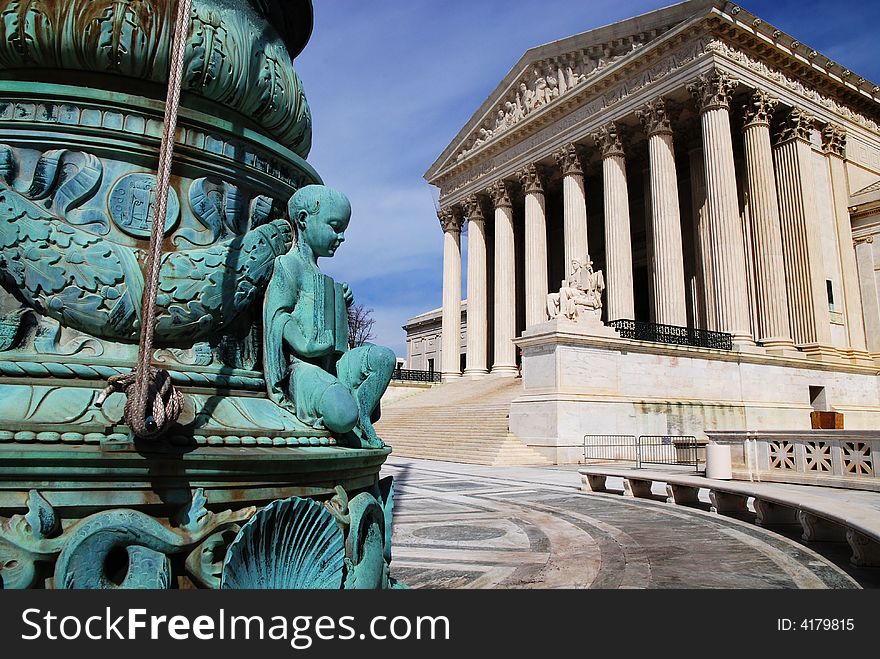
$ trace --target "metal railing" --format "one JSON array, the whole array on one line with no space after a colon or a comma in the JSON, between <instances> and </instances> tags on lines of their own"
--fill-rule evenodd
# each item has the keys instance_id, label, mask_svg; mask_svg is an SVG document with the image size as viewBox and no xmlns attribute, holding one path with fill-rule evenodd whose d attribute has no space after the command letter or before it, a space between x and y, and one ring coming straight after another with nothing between
<instances>
[{"instance_id":1,"label":"metal railing","mask_svg":"<svg viewBox=\"0 0 880 659\"><path fill-rule=\"evenodd\" d=\"M636 468L642 468L645 464L691 466L698 470L701 463L705 463L705 450L706 442L699 441L693 436L669 436L601 435L583 435L583 451L584 461L615 462L633 462Z\"/></svg>"},{"instance_id":2,"label":"metal railing","mask_svg":"<svg viewBox=\"0 0 880 659\"><path fill-rule=\"evenodd\" d=\"M616 330L622 338L659 343L724 350L732 350L732 335L727 333L691 328L623 319L609 322L608 325Z\"/></svg>"},{"instance_id":3,"label":"metal railing","mask_svg":"<svg viewBox=\"0 0 880 659\"><path fill-rule=\"evenodd\" d=\"M441 382L441 373L438 371L429 371L402 369L398 368L393 371L392 376L392 380L415 382L436 383Z\"/></svg>"},{"instance_id":4,"label":"metal railing","mask_svg":"<svg viewBox=\"0 0 880 659\"><path fill-rule=\"evenodd\" d=\"M637 436L632 435L585 435L583 441L583 454L584 460L638 462Z\"/></svg>"}]
</instances>

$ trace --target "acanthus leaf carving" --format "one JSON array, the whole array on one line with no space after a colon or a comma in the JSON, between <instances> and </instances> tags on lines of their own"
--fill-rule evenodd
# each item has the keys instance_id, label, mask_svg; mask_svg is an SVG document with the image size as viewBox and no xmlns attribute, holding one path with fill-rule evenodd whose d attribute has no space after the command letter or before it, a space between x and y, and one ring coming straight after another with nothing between
<instances>
[{"instance_id":1,"label":"acanthus leaf carving","mask_svg":"<svg viewBox=\"0 0 880 659\"><path fill-rule=\"evenodd\" d=\"M565 146L554 154L557 165L564 175L583 175L583 167L580 150L576 144L572 143Z\"/></svg>"},{"instance_id":2,"label":"acanthus leaf carving","mask_svg":"<svg viewBox=\"0 0 880 659\"><path fill-rule=\"evenodd\" d=\"M739 84L739 80L725 71L717 69L698 77L696 81L687 86L688 91L692 94L701 112L706 112L716 109L729 109L733 93Z\"/></svg>"},{"instance_id":3,"label":"acanthus leaf carving","mask_svg":"<svg viewBox=\"0 0 880 659\"><path fill-rule=\"evenodd\" d=\"M827 154L835 155L841 158L846 158L847 130L841 126L829 123L824 126L822 130L823 144L823 151Z\"/></svg>"},{"instance_id":4,"label":"acanthus leaf carving","mask_svg":"<svg viewBox=\"0 0 880 659\"><path fill-rule=\"evenodd\" d=\"M790 109L783 121L778 137L777 143L783 143L795 139L809 142L811 138L812 129L816 120L815 116L797 107Z\"/></svg>"},{"instance_id":5,"label":"acanthus leaf carving","mask_svg":"<svg viewBox=\"0 0 880 659\"><path fill-rule=\"evenodd\" d=\"M512 208L512 187L510 182L503 180L494 183L488 188L487 193L490 197L495 208Z\"/></svg>"},{"instance_id":6,"label":"acanthus leaf carving","mask_svg":"<svg viewBox=\"0 0 880 659\"><path fill-rule=\"evenodd\" d=\"M750 97L748 102L744 107L744 128L755 125L762 125L769 126L774 112L779 103L778 99L767 92L763 90L756 90Z\"/></svg>"},{"instance_id":7,"label":"acanthus leaf carving","mask_svg":"<svg viewBox=\"0 0 880 659\"><path fill-rule=\"evenodd\" d=\"M617 157L624 157L625 154L619 128L614 122L610 122L598 128L596 132L592 133L591 137L601 151L602 158Z\"/></svg>"},{"instance_id":8,"label":"acanthus leaf carving","mask_svg":"<svg viewBox=\"0 0 880 659\"><path fill-rule=\"evenodd\" d=\"M642 125L646 135L649 137L664 134L669 135L673 134L669 113L667 110L666 102L661 98L647 102L642 108L636 110L636 115Z\"/></svg>"}]
</instances>

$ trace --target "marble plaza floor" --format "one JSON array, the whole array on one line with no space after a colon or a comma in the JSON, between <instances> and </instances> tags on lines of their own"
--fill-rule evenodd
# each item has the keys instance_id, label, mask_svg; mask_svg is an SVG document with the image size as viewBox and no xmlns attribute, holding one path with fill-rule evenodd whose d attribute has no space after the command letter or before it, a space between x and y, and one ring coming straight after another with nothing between
<instances>
[{"instance_id":1,"label":"marble plaza floor","mask_svg":"<svg viewBox=\"0 0 880 659\"><path fill-rule=\"evenodd\" d=\"M414 588L802 588L811 589L877 587L880 583L880 570L849 568L847 547L826 546L822 556L792 539L736 519L694 509L673 506L657 501L628 499L614 494L581 494L577 468L490 467L391 457L382 472L395 478L395 510L393 576Z\"/></svg>"}]
</instances>

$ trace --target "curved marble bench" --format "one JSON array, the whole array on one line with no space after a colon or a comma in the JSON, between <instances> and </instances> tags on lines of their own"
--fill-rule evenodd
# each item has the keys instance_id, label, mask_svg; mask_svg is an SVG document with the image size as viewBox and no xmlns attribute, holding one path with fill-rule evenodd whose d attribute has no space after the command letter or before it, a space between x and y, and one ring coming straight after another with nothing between
<instances>
[{"instance_id":1,"label":"curved marble bench","mask_svg":"<svg viewBox=\"0 0 880 659\"><path fill-rule=\"evenodd\" d=\"M880 567L880 494L871 498L877 502L870 505L864 501L847 500L848 491L835 489L834 494L805 492L802 485L799 490L777 484L714 480L691 474L674 474L645 470L588 467L578 470L582 478L582 492L606 492L606 478L611 477L623 478L624 484L624 495L639 498L656 498L652 491L653 483L665 483L668 503L686 506L698 506L700 490L708 490L711 503L711 511L730 516L743 516L749 513L748 498L754 498L755 524L767 527L782 525L801 525L803 542L846 541L852 550L851 564L860 567ZM869 498L869 493L859 492L860 499Z\"/></svg>"}]
</instances>

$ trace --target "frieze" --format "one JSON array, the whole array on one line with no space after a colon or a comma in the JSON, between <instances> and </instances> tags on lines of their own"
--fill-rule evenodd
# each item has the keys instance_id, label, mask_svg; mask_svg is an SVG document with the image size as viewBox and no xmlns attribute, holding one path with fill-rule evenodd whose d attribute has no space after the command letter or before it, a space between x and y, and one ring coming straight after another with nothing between
<instances>
[{"instance_id":1,"label":"frieze","mask_svg":"<svg viewBox=\"0 0 880 659\"><path fill-rule=\"evenodd\" d=\"M0 122L29 123L37 125L62 125L74 127L104 129L157 140L162 138L162 125L161 118L139 112L83 103L37 102L26 99L0 96ZM177 143L205 153L230 159L262 172L290 187L296 189L312 181L280 162L278 157L270 155L246 142L207 132L195 127L187 125L181 116L176 139Z\"/></svg>"},{"instance_id":2,"label":"frieze","mask_svg":"<svg viewBox=\"0 0 880 659\"><path fill-rule=\"evenodd\" d=\"M151 81L163 84L167 81L169 44L173 22L174 2L134 2L130 0L69 0L65 2L34 2L30 0L0 0L0 69L49 68L63 70L81 70ZM291 56L277 32L243 2L237 6L205 0L194 0L184 66L183 90L228 106L259 123L266 131L290 149L305 158L310 150L312 125L310 111Z\"/></svg>"}]
</instances>

